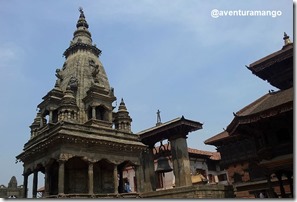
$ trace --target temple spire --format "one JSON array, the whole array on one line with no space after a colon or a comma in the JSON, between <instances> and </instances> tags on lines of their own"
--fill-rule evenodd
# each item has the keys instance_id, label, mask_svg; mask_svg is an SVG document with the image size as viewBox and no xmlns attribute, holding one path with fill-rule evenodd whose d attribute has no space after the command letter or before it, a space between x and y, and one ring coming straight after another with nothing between
<instances>
[{"instance_id":1,"label":"temple spire","mask_svg":"<svg viewBox=\"0 0 297 202\"><path fill-rule=\"evenodd\" d=\"M125 104L123 98L122 98L120 103L119 110L120 111L127 111L126 105Z\"/></svg>"},{"instance_id":2,"label":"temple spire","mask_svg":"<svg viewBox=\"0 0 297 202\"><path fill-rule=\"evenodd\" d=\"M91 34L88 29L89 27L89 26L86 20L82 7L79 8L80 15L76 25L77 30L74 32L74 36L72 42L73 43L81 43L85 44L92 45L92 41Z\"/></svg>"},{"instance_id":3,"label":"temple spire","mask_svg":"<svg viewBox=\"0 0 297 202\"><path fill-rule=\"evenodd\" d=\"M89 26L85 18L84 11L83 13L83 9L81 6L79 9L80 14L79 19L76 26L77 28L81 26L86 28L90 27Z\"/></svg>"},{"instance_id":4,"label":"temple spire","mask_svg":"<svg viewBox=\"0 0 297 202\"><path fill-rule=\"evenodd\" d=\"M81 7L77 10L79 10L80 14L79 18L76 24L76 29L73 34L73 39L71 40L69 48L67 49L66 50L63 54L66 58L71 54L75 53L79 50L85 50L90 51L98 57L101 53L101 50L97 48L95 44L93 46L92 41L92 39L90 31L88 30L89 26L86 20L82 7Z\"/></svg>"}]
</instances>

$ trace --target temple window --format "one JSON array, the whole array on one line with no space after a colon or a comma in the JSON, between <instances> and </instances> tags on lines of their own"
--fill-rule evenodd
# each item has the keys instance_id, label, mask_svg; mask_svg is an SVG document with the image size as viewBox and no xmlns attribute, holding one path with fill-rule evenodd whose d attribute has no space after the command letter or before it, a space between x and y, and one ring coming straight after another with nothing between
<instances>
[{"instance_id":1,"label":"temple window","mask_svg":"<svg viewBox=\"0 0 297 202\"><path fill-rule=\"evenodd\" d=\"M89 107L87 112L88 120L92 119L92 107Z\"/></svg>"},{"instance_id":2,"label":"temple window","mask_svg":"<svg viewBox=\"0 0 297 202\"><path fill-rule=\"evenodd\" d=\"M106 120L105 117L105 115L106 111L104 107L100 106L96 107L96 119L101 120Z\"/></svg>"},{"instance_id":3,"label":"temple window","mask_svg":"<svg viewBox=\"0 0 297 202\"><path fill-rule=\"evenodd\" d=\"M54 123L58 122L58 111L56 110L55 109L52 113L52 122Z\"/></svg>"}]
</instances>

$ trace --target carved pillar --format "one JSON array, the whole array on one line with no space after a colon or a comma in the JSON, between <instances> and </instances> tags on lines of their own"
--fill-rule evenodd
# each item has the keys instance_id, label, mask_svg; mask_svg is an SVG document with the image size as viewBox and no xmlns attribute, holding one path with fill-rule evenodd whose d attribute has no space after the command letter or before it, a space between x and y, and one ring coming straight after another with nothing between
<instances>
[{"instance_id":1,"label":"carved pillar","mask_svg":"<svg viewBox=\"0 0 297 202\"><path fill-rule=\"evenodd\" d=\"M149 150L148 162L149 176L151 187L152 190L155 191L156 191L156 178L155 169L154 160L153 147L150 147Z\"/></svg>"},{"instance_id":2,"label":"carved pillar","mask_svg":"<svg viewBox=\"0 0 297 202\"><path fill-rule=\"evenodd\" d=\"M119 168L119 182L118 191L119 193L123 193L124 192L124 188L123 175L123 169L121 168Z\"/></svg>"},{"instance_id":3,"label":"carved pillar","mask_svg":"<svg viewBox=\"0 0 297 202\"><path fill-rule=\"evenodd\" d=\"M89 184L88 185L89 194L92 194L90 195L94 194L93 187L94 186L93 179L93 163L91 162L89 162L88 171Z\"/></svg>"},{"instance_id":4,"label":"carved pillar","mask_svg":"<svg viewBox=\"0 0 297 202\"><path fill-rule=\"evenodd\" d=\"M49 170L49 166L45 166L45 178L44 176L45 182L44 181L45 187L44 194L45 198L47 196L49 196L49 185L50 181Z\"/></svg>"},{"instance_id":5,"label":"carved pillar","mask_svg":"<svg viewBox=\"0 0 297 202\"><path fill-rule=\"evenodd\" d=\"M95 106L92 106L92 119L96 119L96 110Z\"/></svg>"},{"instance_id":6,"label":"carved pillar","mask_svg":"<svg viewBox=\"0 0 297 202\"><path fill-rule=\"evenodd\" d=\"M33 182L32 197L35 198L37 198L37 193L38 179L38 171L36 170L34 170L33 181Z\"/></svg>"},{"instance_id":7,"label":"carved pillar","mask_svg":"<svg viewBox=\"0 0 297 202\"><path fill-rule=\"evenodd\" d=\"M135 166L135 174L137 186L137 189L134 191L138 192L142 192L143 188L143 179L141 177L142 175L140 174L144 172L143 171L140 165L139 166Z\"/></svg>"},{"instance_id":8,"label":"carved pillar","mask_svg":"<svg viewBox=\"0 0 297 202\"><path fill-rule=\"evenodd\" d=\"M40 127L41 129L44 125L44 119L42 115L40 118Z\"/></svg>"},{"instance_id":9,"label":"carved pillar","mask_svg":"<svg viewBox=\"0 0 297 202\"><path fill-rule=\"evenodd\" d=\"M58 193L59 195L63 195L64 193L64 181L65 165L65 161L61 160L59 162L59 166L58 181Z\"/></svg>"},{"instance_id":10,"label":"carved pillar","mask_svg":"<svg viewBox=\"0 0 297 202\"><path fill-rule=\"evenodd\" d=\"M119 184L118 173L117 166L115 163L113 172L114 182L114 193L117 194L118 194L119 190L118 192Z\"/></svg>"},{"instance_id":11,"label":"carved pillar","mask_svg":"<svg viewBox=\"0 0 297 202\"><path fill-rule=\"evenodd\" d=\"M53 111L51 109L49 112L49 123L52 123L53 121Z\"/></svg>"},{"instance_id":12,"label":"carved pillar","mask_svg":"<svg viewBox=\"0 0 297 202\"><path fill-rule=\"evenodd\" d=\"M188 153L188 149L186 139L186 135L182 135L180 136L173 138L175 139L170 139L171 147L172 160L173 166L173 170L175 177L175 183L176 187L187 186L191 186L192 184L191 177L190 162Z\"/></svg>"},{"instance_id":13,"label":"carved pillar","mask_svg":"<svg viewBox=\"0 0 297 202\"><path fill-rule=\"evenodd\" d=\"M279 171L275 173L277 178L279 182L279 185L281 193L281 198L285 198L286 197L284 188L282 178L282 173L283 175L282 171Z\"/></svg>"},{"instance_id":14,"label":"carved pillar","mask_svg":"<svg viewBox=\"0 0 297 202\"><path fill-rule=\"evenodd\" d=\"M22 175L24 176L23 189L23 198L27 198L28 183L28 175L29 174L25 173Z\"/></svg>"}]
</instances>

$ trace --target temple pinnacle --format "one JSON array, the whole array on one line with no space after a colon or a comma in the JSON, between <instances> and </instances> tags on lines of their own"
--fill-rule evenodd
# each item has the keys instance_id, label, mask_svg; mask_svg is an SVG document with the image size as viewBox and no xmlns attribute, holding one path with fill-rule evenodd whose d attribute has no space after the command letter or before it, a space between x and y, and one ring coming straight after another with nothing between
<instances>
[{"instance_id":1,"label":"temple pinnacle","mask_svg":"<svg viewBox=\"0 0 297 202\"><path fill-rule=\"evenodd\" d=\"M290 44L293 42L291 42L289 37L286 33L285 31L284 33L284 38L283 36L284 42L284 44L285 46Z\"/></svg>"}]
</instances>

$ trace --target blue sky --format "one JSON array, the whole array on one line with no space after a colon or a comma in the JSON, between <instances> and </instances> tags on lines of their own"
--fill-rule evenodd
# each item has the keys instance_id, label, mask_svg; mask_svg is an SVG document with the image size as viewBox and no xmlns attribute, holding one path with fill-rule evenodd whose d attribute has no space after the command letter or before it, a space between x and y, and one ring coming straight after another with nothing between
<instances>
[{"instance_id":1,"label":"blue sky","mask_svg":"<svg viewBox=\"0 0 297 202\"><path fill-rule=\"evenodd\" d=\"M65 59L62 55L69 45L79 16L78 8L82 6L92 34L93 41L102 51L100 59L104 66L111 86L115 88L115 94L119 102L123 98L133 120L131 129L136 133L155 125L157 109L161 110L161 120L165 122L180 116L204 123L203 129L189 134L188 146L197 149L215 151L215 147L203 145L205 140L221 132L231 121L235 112L267 92L274 88L251 73L245 66L269 54L282 48L284 30L293 41L293 2L289 0L215 0L211 1L201 0L116 0L78 1L72 0L56 1L39 1L35 0L20 1L12 0L6 1L0 0L0 86L1 101L0 108L1 149L0 156L1 161L0 184L6 185L13 175L17 176L18 184L22 184L22 163L15 164L15 156L22 152L23 146L29 139L30 135L29 127L36 115L36 108L48 91L52 89L55 83L55 70L63 65ZM274 10L281 11L281 16L223 16L213 19L210 14L213 9L224 10Z\"/></svg>"}]
</instances>

